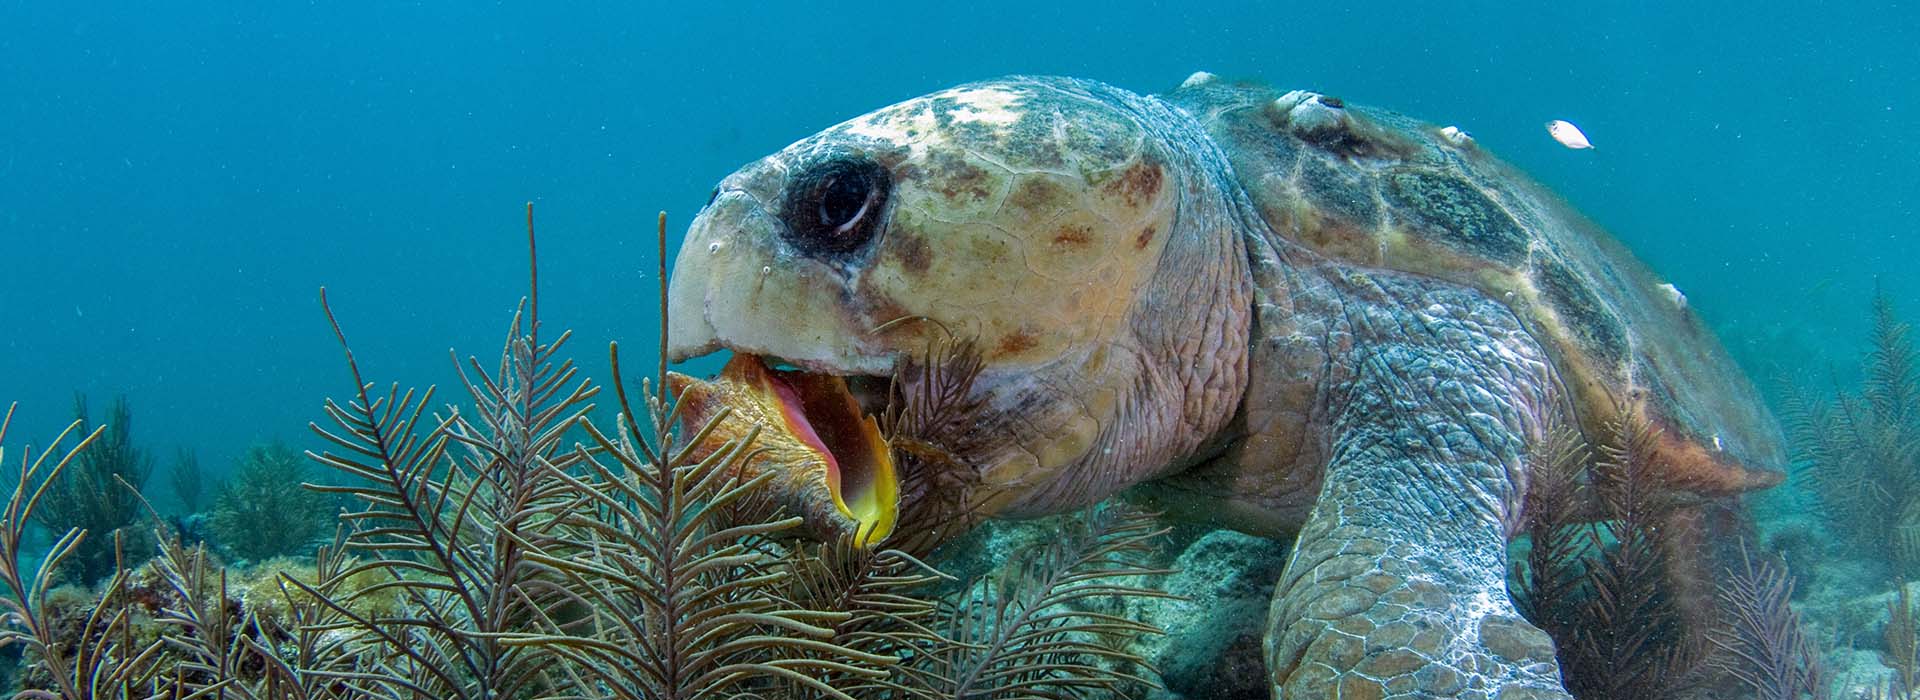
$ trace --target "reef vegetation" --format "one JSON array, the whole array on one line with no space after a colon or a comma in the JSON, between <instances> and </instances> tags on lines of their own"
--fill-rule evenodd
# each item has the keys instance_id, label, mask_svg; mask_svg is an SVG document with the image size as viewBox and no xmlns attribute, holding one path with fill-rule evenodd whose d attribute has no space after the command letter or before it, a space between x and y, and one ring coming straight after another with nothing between
<instances>
[{"instance_id":1,"label":"reef vegetation","mask_svg":"<svg viewBox=\"0 0 1920 700\"><path fill-rule=\"evenodd\" d=\"M1779 698L1920 698L1920 613L1909 598L1908 581L1920 559L1920 371L1909 330L1886 297L1876 295L1870 306L1872 328L1856 387L1783 385L1782 415L1795 461L1788 493L1763 498L1753 525L1742 510L1722 511L1744 522L1713 532L1720 548L1688 550L1685 525L1701 528L1711 519L1670 517L1692 505L1657 498L1668 490L1644 482L1660 472L1642 468L1644 436L1633 426L1616 426L1614 438L1590 456L1576 438L1563 440L1536 464L1512 585L1527 616L1552 634L1569 688L1578 698L1726 697ZM1714 595L1708 615L1691 614L1685 591L1672 585L1674 566L1689 559L1712 561ZM1578 516L1581 501L1598 498L1604 515L1595 523Z\"/></svg>"},{"instance_id":2,"label":"reef vegetation","mask_svg":"<svg viewBox=\"0 0 1920 700\"><path fill-rule=\"evenodd\" d=\"M1553 636L1566 687L1577 698L1615 700L1691 697L1824 698L1820 661L1790 600L1793 585L1773 558L1755 559L1746 543L1756 535L1744 527L1714 529L1709 519L1676 517L1696 505L1671 497L1677 491L1658 482L1664 471L1651 465L1654 434L1643 424L1622 421L1611 424L1612 435L1594 449L1566 430L1558 431L1534 466L1523 532L1524 556L1516 557L1510 585L1522 614ZM1708 561L1717 566L1713 599L1689 602L1684 586L1676 585L1690 559ZM1738 562L1716 560L1721 550L1692 550L1702 529L1739 539ZM1581 518L1583 504L1598 501L1600 519ZM1706 504L1726 517L1730 504ZM1745 692L1727 696L1732 687Z\"/></svg>"},{"instance_id":3,"label":"reef vegetation","mask_svg":"<svg viewBox=\"0 0 1920 700\"><path fill-rule=\"evenodd\" d=\"M205 476L195 452L186 448L179 448L168 470L169 485L184 513L196 513L201 509L205 488Z\"/></svg>"},{"instance_id":4,"label":"reef vegetation","mask_svg":"<svg viewBox=\"0 0 1920 700\"><path fill-rule=\"evenodd\" d=\"M1814 638L1830 640L1824 654L1836 668L1828 675L1836 697L1920 698L1920 613L1910 598L1910 581L1920 563L1920 356L1916 356L1909 323L1902 320L1889 297L1876 293L1870 304L1871 329L1855 381L1800 382L1783 386L1782 414L1795 460L1794 491L1803 501L1775 507L1768 548L1794 565L1788 591L1804 612Z\"/></svg>"},{"instance_id":5,"label":"reef vegetation","mask_svg":"<svg viewBox=\"0 0 1920 700\"><path fill-rule=\"evenodd\" d=\"M1908 326L1898 318L1890 300L1878 294L1872 304L1872 333L1858 389L1819 392L1788 386L1784 415L1803 490L1816 496L1819 513L1850 554L1888 561L1895 575L1911 574L1920 561L1920 374Z\"/></svg>"},{"instance_id":6,"label":"reef vegetation","mask_svg":"<svg viewBox=\"0 0 1920 700\"><path fill-rule=\"evenodd\" d=\"M541 333L536 279L496 365L464 364L465 401L431 413L435 392L367 382L339 324L334 323L354 384L347 400L326 402L327 423L312 428L327 447L307 454L338 478L306 483L312 493L351 499L332 539L307 560L269 559L249 567L229 567L206 543L188 544L175 529L154 522L157 556L144 563L118 546L107 579L91 589L61 587L53 575L91 546L92 530L67 525L36 572L23 565L29 525L114 430L77 421L45 451L27 453L0 522L0 580L9 590L0 645L23 651L20 698L927 698L1100 697L1153 677L1142 661L1111 642L1154 632L1154 627L1093 611L1089 601L1165 595L1133 582L1162 571L1142 561L1163 531L1148 516L1115 505L1098 508L1011 568L960 586L921 560L940 538L900 536L862 548L849 541L810 542L793 536L799 520L778 511L738 466L756 451L750 434L693 457L718 419L684 432L676 430L679 406L649 377L631 397L612 347L616 412L602 423L592 415L600 389L561 355L569 335ZM283 449L263 447L252 452L216 505L214 522L234 555L260 558L303 538L276 535L238 546L233 523L265 516L238 502L267 496L260 487L295 474ZM889 411L900 442L929 445L947 408L921 405ZM951 468L907 456L900 461L909 489ZM930 354L913 372L966 371L968 361ZM902 531L930 533L928 509L901 512ZM132 479L120 492L138 499Z\"/></svg>"},{"instance_id":7,"label":"reef vegetation","mask_svg":"<svg viewBox=\"0 0 1920 700\"><path fill-rule=\"evenodd\" d=\"M46 449L0 454L19 474L0 517L0 583L6 590L0 648L19 657L9 680L21 698L763 698L917 699L948 698L1265 697L1259 620L1287 550L1247 536L1170 523L1119 502L1035 524L972 525L966 507L979 475L944 447L968 430L970 386L982 366L971 343L950 338L899 364L892 401L877 422L898 469L901 506L889 535L817 539L763 488L774 473L743 466L766 455L758 429L720 431L728 409L695 420L659 373L629 383L614 345L607 384L587 379L567 357L569 334L541 326L537 272L495 361L462 360L459 398L367 379L322 290L321 304L344 352L350 392L325 404L308 453L275 441L252 447L223 483L206 488L196 459L182 450L166 479L185 512L165 521L140 496L152 463L130 437L131 408L121 399L98 425L84 411ZM1786 414L1799 459L1796 477L1820 499L1819 517L1847 546L1807 555L1787 528L1749 521L1737 502L1685 502L1659 481L1649 426L1622 419L1594 444L1565 428L1535 458L1509 584L1527 619L1551 634L1568 689L1579 699L1920 697L1920 614L1903 581L1911 554L1881 577L1889 586L1813 608L1803 569L1905 547L1920 495L1920 381L1906 327L1883 299L1874 305L1875 331L1859 390L1792 394ZM1853 647L1872 651L1874 676L1835 665Z\"/></svg>"},{"instance_id":8,"label":"reef vegetation","mask_svg":"<svg viewBox=\"0 0 1920 700\"><path fill-rule=\"evenodd\" d=\"M96 534L91 540L79 543L71 556L62 560L60 575L88 584L113 573L117 559L116 542L127 538L140 544L135 551L146 552L148 543L143 528L132 527L142 514L139 492L153 470L151 453L132 442L132 411L125 396L116 397L103 422L96 424L90 417L85 394L75 394L75 433L95 436L88 449L76 454L72 468L61 470L31 514L37 523L55 534L75 528Z\"/></svg>"},{"instance_id":9,"label":"reef vegetation","mask_svg":"<svg viewBox=\"0 0 1920 700\"><path fill-rule=\"evenodd\" d=\"M290 446L276 441L251 446L218 489L208 519L209 530L223 553L235 559L256 562L276 556L310 552L314 543L333 529L329 516L337 510L334 500L317 490L293 487L309 480L309 459ZM185 492L180 490L180 479L175 479L175 489L185 502Z\"/></svg>"}]
</instances>

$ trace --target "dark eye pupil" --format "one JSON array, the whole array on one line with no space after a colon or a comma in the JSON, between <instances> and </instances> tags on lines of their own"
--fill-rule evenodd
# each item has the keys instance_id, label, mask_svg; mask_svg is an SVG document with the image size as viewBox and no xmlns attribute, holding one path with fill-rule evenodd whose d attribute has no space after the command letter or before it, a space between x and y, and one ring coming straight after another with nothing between
<instances>
[{"instance_id":1,"label":"dark eye pupil","mask_svg":"<svg viewBox=\"0 0 1920 700\"><path fill-rule=\"evenodd\" d=\"M866 203L869 188L865 180L856 173L849 173L832 179L824 185L819 207L821 223L830 228L838 228L851 222L861 213L861 209Z\"/></svg>"},{"instance_id":2,"label":"dark eye pupil","mask_svg":"<svg viewBox=\"0 0 1920 700\"><path fill-rule=\"evenodd\" d=\"M836 258L850 255L867 247L884 227L892 181L888 170L873 159L858 155L836 153L794 169L782 209L784 221L783 236L800 252L811 256Z\"/></svg>"}]
</instances>

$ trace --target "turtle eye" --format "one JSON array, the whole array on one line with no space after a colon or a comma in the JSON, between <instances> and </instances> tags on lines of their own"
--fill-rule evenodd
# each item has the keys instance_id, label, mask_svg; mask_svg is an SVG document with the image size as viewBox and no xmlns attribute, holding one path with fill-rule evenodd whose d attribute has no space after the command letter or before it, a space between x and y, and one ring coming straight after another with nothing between
<instances>
[{"instance_id":1,"label":"turtle eye","mask_svg":"<svg viewBox=\"0 0 1920 700\"><path fill-rule=\"evenodd\" d=\"M891 181L886 170L871 160L855 157L835 157L808 168L798 176L790 187L784 214L788 241L804 252L831 255L848 253L862 246L878 232Z\"/></svg>"}]
</instances>

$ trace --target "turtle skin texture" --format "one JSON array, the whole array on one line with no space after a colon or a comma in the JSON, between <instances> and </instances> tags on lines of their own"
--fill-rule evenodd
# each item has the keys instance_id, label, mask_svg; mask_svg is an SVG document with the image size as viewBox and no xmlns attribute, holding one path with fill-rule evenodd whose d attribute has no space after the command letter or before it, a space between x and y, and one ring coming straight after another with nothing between
<instances>
[{"instance_id":1,"label":"turtle skin texture","mask_svg":"<svg viewBox=\"0 0 1920 700\"><path fill-rule=\"evenodd\" d=\"M1158 98L1071 78L1014 77L969 84L883 108L808 137L727 176L690 228L670 281L670 353L678 360L724 349L777 359L806 373L880 377L934 340L966 336L983 351L969 428L950 452L979 470L970 508L1011 518L1066 511L1126 492L1183 515L1292 543L1291 558L1275 588L1263 650L1274 698L1565 698L1550 637L1520 617L1506 592L1507 544L1521 521L1531 463L1565 425L1598 440L1615 421L1640 420L1658 429L1652 450L1671 487L1712 499L1778 483L1782 461L1778 430L1746 378L1680 297L1606 233L1453 128L1441 128L1316 94L1196 76Z\"/></svg>"}]
</instances>

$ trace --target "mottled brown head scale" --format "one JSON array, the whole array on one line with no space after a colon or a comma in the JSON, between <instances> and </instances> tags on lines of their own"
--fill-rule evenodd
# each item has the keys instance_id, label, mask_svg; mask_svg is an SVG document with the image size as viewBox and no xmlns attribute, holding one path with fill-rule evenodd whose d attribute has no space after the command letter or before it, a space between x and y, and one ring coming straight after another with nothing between
<instances>
[{"instance_id":1,"label":"mottled brown head scale","mask_svg":"<svg viewBox=\"0 0 1920 700\"><path fill-rule=\"evenodd\" d=\"M1216 185L1174 159L1192 154L1171 147L1160 132L1169 116L1136 98L1094 93L1102 86L1062 79L1011 78L964 86L907 101L837 125L745 167L723 181L713 202L695 219L676 263L670 291L670 353L679 359L720 349L775 358L819 374L886 375L902 355L924 351L932 340L970 339L983 351L984 368L975 387L987 408L973 421L983 443L965 447L1002 511L1047 510L1089 502L1191 453L1229 413L1215 408L1240 387L1244 355L1228 345L1245 343L1244 315L1184 316L1197 299L1221 299L1239 309L1246 282L1236 231L1191 207L1220 205Z\"/></svg>"},{"instance_id":2,"label":"mottled brown head scale","mask_svg":"<svg viewBox=\"0 0 1920 700\"><path fill-rule=\"evenodd\" d=\"M835 126L746 167L723 182L715 199L696 219L674 272L673 339L699 345L675 347L682 356L724 345L838 372L877 373L899 352L921 348L932 333L977 336L997 366L1031 366L1056 360L1064 351L1110 340L1154 267L1177 200L1165 159L1134 116L1061 83L1009 80L960 87L894 105ZM892 323L903 318L927 319L933 323ZM737 291L749 279L750 294Z\"/></svg>"}]
</instances>

